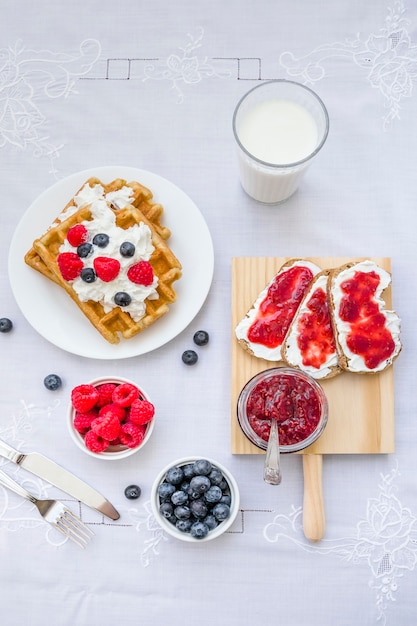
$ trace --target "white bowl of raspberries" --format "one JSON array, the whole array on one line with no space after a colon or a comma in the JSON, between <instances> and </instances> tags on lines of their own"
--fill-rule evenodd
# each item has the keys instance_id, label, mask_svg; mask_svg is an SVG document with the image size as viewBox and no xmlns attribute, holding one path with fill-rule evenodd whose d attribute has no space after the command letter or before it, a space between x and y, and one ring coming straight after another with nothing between
<instances>
[{"instance_id":1,"label":"white bowl of raspberries","mask_svg":"<svg viewBox=\"0 0 417 626\"><path fill-rule=\"evenodd\" d=\"M154 481L151 493L151 503L153 514L163 530L173 537L183 541L192 542L202 542L214 539L225 533L233 523L239 513L240 499L238 485L230 472L222 465L216 461L203 457L186 457L171 463L162 470Z\"/></svg>"},{"instance_id":2,"label":"white bowl of raspberries","mask_svg":"<svg viewBox=\"0 0 417 626\"><path fill-rule=\"evenodd\" d=\"M128 457L141 449L148 442L154 427L155 407L144 390L131 381L120 377L102 377L74 387L71 392L71 399L67 416L68 429L73 440L79 448L91 456L99 459L116 460Z\"/></svg>"}]
</instances>

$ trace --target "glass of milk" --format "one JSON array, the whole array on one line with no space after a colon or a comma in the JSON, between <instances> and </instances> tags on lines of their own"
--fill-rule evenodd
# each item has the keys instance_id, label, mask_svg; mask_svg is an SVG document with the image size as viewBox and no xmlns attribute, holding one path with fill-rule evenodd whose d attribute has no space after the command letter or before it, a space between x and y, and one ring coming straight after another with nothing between
<instances>
[{"instance_id":1,"label":"glass of milk","mask_svg":"<svg viewBox=\"0 0 417 626\"><path fill-rule=\"evenodd\" d=\"M282 79L264 82L258 85L241 98L235 110L233 118L233 130L237 145L238 164L241 183L245 191L254 199L264 204L277 204L285 201L296 191L305 172L326 141L329 128L329 117L324 103L311 89L299 83Z\"/></svg>"}]
</instances>

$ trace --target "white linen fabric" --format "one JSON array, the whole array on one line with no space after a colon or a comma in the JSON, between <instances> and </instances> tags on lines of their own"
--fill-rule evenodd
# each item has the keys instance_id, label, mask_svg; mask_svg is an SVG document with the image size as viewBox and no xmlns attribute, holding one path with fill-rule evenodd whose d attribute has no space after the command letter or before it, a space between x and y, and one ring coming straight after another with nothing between
<instances>
[{"instance_id":1,"label":"white linen fabric","mask_svg":"<svg viewBox=\"0 0 417 626\"><path fill-rule=\"evenodd\" d=\"M415 585L417 570L416 422L415 361L417 338L415 331L417 152L416 84L417 80L417 5L412 0L287 2L282 0L200 2L61 0L51 3L3 0L0 30L0 179L2 188L0 266L0 316L14 320L13 332L0 335L1 394L0 438L24 452L36 450L56 460L105 494L121 513L121 519L112 523L42 480L1 459L0 467L42 497L57 497L68 503L96 533L83 553L47 526L32 505L0 487L1 623L7 626L114 624L156 623L244 626L274 621L291 626L411 625L416 623ZM301 456L283 457L283 485L274 488L262 482L263 456L230 454L231 258L237 256L389 256L392 260L394 305L402 320L403 351L395 364L396 453L370 456L332 455L324 458L325 538L314 545L304 538L302 526L303 478ZM25 211L45 189L77 171L108 165L121 165L153 171L181 188L197 204L211 232L215 254L214 278L206 302L192 323L166 345L145 355L121 360L88 359L61 350L32 329L14 300L7 270L10 241ZM313 88L326 103L331 121L328 141L295 195L280 207L263 207L245 195L239 183L230 121L239 98L255 84L273 78L290 78ZM192 545L169 538L155 522L149 504L154 477L169 462L187 455L209 456L230 468L241 491L241 510L230 531L214 542ZM109 373L138 381L154 400L157 412L153 437L143 451L120 462L98 462L76 448L67 434L66 413L70 390L78 384ZM180 360L198 328L210 332L210 344L198 349L199 363L188 368ZM53 393L43 386L43 378L53 372L63 378L63 387ZM133 502L123 496L126 485L140 484L142 496Z\"/></svg>"}]
</instances>

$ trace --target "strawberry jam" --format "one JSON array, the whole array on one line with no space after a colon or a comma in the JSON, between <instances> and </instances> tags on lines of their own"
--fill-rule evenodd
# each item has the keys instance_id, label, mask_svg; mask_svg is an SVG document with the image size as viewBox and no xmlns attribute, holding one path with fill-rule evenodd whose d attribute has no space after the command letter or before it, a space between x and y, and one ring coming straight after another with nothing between
<instances>
[{"instance_id":1,"label":"strawberry jam","mask_svg":"<svg viewBox=\"0 0 417 626\"><path fill-rule=\"evenodd\" d=\"M249 384L251 388L246 399L246 417L249 428L262 440L267 442L270 432L271 418L277 419L278 427L280 446L294 446L298 449L305 447L301 444L317 430L318 435L321 431L318 427L321 421L327 419L327 404L320 387L314 380L302 373L296 372L287 368L278 368L262 373L253 379ZM259 382L256 381L259 376Z\"/></svg>"},{"instance_id":2,"label":"strawberry jam","mask_svg":"<svg viewBox=\"0 0 417 626\"><path fill-rule=\"evenodd\" d=\"M352 353L362 358L366 366L371 371L393 354L395 349L395 343L391 334L386 325L386 318L381 312L379 305L375 298L376 293L380 283L380 277L375 271L369 272L355 272L353 277L341 283L342 296L339 308L339 318L350 326L350 330L347 335L346 342L349 349Z\"/></svg>"},{"instance_id":3,"label":"strawberry jam","mask_svg":"<svg viewBox=\"0 0 417 626\"><path fill-rule=\"evenodd\" d=\"M307 304L308 310L301 315L297 325L298 334L297 344L302 357L303 365L320 369L336 351L334 335L331 323L330 313L327 294L322 288L317 288L313 293Z\"/></svg>"},{"instance_id":4,"label":"strawberry jam","mask_svg":"<svg viewBox=\"0 0 417 626\"><path fill-rule=\"evenodd\" d=\"M297 309L313 277L313 271L308 267L300 265L292 267L278 275L268 289L265 297L260 305L257 317L248 330L248 340L253 343L261 344L271 348L280 347Z\"/></svg>"}]
</instances>

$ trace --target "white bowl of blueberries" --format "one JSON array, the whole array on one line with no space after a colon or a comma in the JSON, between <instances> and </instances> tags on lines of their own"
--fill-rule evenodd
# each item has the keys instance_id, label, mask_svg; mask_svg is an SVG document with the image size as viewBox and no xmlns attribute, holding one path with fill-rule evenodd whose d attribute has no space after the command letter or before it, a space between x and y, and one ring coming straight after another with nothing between
<instances>
[{"instance_id":1,"label":"white bowl of blueberries","mask_svg":"<svg viewBox=\"0 0 417 626\"><path fill-rule=\"evenodd\" d=\"M173 537L183 541L194 542L202 542L211 540L218 537L228 530L234 521L239 511L240 498L238 486L234 478L226 468L216 461L203 457L188 457L172 462L161 471L155 480L152 488L151 501L153 514L163 530Z\"/></svg>"}]
</instances>

